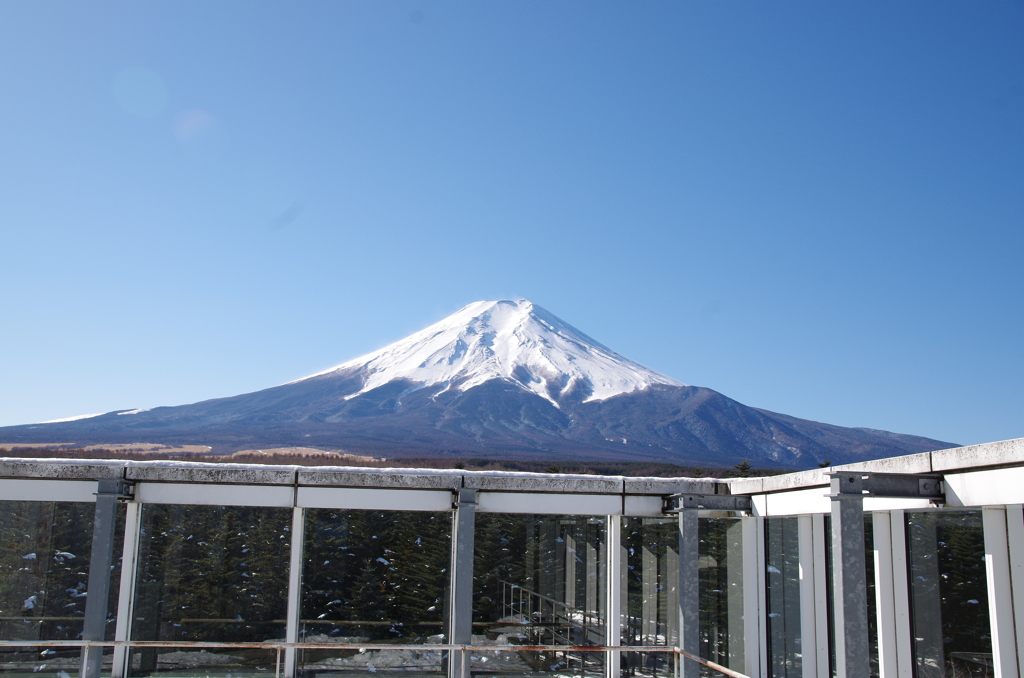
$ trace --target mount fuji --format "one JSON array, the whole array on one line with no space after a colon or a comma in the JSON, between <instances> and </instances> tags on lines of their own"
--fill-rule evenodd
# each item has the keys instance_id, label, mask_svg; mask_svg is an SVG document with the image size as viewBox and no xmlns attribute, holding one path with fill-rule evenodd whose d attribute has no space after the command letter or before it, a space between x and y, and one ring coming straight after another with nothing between
<instances>
[{"instance_id":1,"label":"mount fuji","mask_svg":"<svg viewBox=\"0 0 1024 678\"><path fill-rule=\"evenodd\" d=\"M319 447L390 457L419 456L656 461L723 467L745 459L754 465L806 469L826 460L840 463L954 447L952 443L870 429L833 426L749 407L707 388L688 385L619 355L529 300L473 302L443 320L382 349L305 378L257 392L174 407L118 411L71 420L0 428L0 441L11 444L68 442L78 444L150 443L211 445L216 452L287 446Z\"/></svg>"}]
</instances>

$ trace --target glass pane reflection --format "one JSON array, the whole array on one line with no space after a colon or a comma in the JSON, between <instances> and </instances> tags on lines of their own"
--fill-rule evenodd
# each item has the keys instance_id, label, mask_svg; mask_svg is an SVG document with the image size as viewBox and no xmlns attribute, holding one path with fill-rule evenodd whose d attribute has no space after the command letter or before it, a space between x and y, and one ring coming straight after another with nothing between
<instances>
[{"instance_id":1,"label":"glass pane reflection","mask_svg":"<svg viewBox=\"0 0 1024 678\"><path fill-rule=\"evenodd\" d=\"M980 511L907 512L906 519L913 619L914 660L917 678L944 678L993 675L982 516Z\"/></svg>"},{"instance_id":2,"label":"glass pane reflection","mask_svg":"<svg viewBox=\"0 0 1024 678\"><path fill-rule=\"evenodd\" d=\"M778 678L802 678L802 670L798 517L780 517L765 519L766 543L767 629L768 633L770 674Z\"/></svg>"},{"instance_id":3,"label":"glass pane reflection","mask_svg":"<svg viewBox=\"0 0 1024 678\"><path fill-rule=\"evenodd\" d=\"M0 501L0 512L5 518L0 524L0 640L75 640L81 637L85 608L95 506L92 502ZM80 653L79 648L41 647L2 647L0 651L0 671L51 677L78 672ZM107 637L111 639L116 618L116 600L120 577L120 557L123 539L124 509L119 507L115 529L114 564L108 613ZM111 652L107 651L103 670L109 672Z\"/></svg>"},{"instance_id":4,"label":"glass pane reflection","mask_svg":"<svg viewBox=\"0 0 1024 678\"><path fill-rule=\"evenodd\" d=\"M562 516L527 514L478 514L476 518L474 580L474 644L604 645L606 601L605 573L606 522L603 517ZM570 653L518 652L519 661L506 660L491 670L504 673L536 672L569 675L592 675L603 672L604 658L601 652Z\"/></svg>"},{"instance_id":5,"label":"glass pane reflection","mask_svg":"<svg viewBox=\"0 0 1024 678\"><path fill-rule=\"evenodd\" d=\"M426 645L423 650L307 650L300 652L300 669L305 672L376 673L387 670L411 674L445 672L447 652L429 650L429 644L446 642L444 619L448 585L452 518L449 512L387 511L312 509L306 511L300 641L320 643L382 642Z\"/></svg>"},{"instance_id":6,"label":"glass pane reflection","mask_svg":"<svg viewBox=\"0 0 1024 678\"><path fill-rule=\"evenodd\" d=\"M132 639L136 640L241 642L284 641L292 512L289 508L200 506L146 504L142 508ZM132 652L130 663L132 676L159 674L216 675L243 675L274 671L275 651L258 649L141 648Z\"/></svg>"}]
</instances>

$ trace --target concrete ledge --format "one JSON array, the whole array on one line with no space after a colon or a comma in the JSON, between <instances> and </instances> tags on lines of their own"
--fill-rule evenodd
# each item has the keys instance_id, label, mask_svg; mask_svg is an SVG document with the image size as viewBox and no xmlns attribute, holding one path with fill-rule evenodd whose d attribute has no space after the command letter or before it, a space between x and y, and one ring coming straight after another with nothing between
<instances>
[{"instance_id":1,"label":"concrete ledge","mask_svg":"<svg viewBox=\"0 0 1024 678\"><path fill-rule=\"evenodd\" d=\"M298 471L298 485L303 486L389 488L432 489L443 489L454 490L462 487L463 479L462 472L454 473L441 471L424 473L422 469L385 470L376 468L364 470L352 467L330 469L302 470Z\"/></svg>"},{"instance_id":2,"label":"concrete ledge","mask_svg":"<svg viewBox=\"0 0 1024 678\"><path fill-rule=\"evenodd\" d=\"M558 474L516 474L501 472L464 472L464 480L465 486L487 491L563 493L617 494L623 493L623 476L601 476Z\"/></svg>"},{"instance_id":3,"label":"concrete ledge","mask_svg":"<svg viewBox=\"0 0 1024 678\"><path fill-rule=\"evenodd\" d=\"M118 460L60 460L46 459L0 458L0 477L9 478L42 479L97 479L124 478L126 462Z\"/></svg>"},{"instance_id":4,"label":"concrete ledge","mask_svg":"<svg viewBox=\"0 0 1024 678\"><path fill-rule=\"evenodd\" d=\"M694 479L643 477L623 477L624 492L629 495L657 495L662 496L683 493L708 494L715 494L717 484L715 479Z\"/></svg>"},{"instance_id":5,"label":"concrete ledge","mask_svg":"<svg viewBox=\"0 0 1024 678\"><path fill-rule=\"evenodd\" d=\"M764 481L767 479L760 477L752 478L730 479L726 480L729 487L730 494L759 494L764 492Z\"/></svg>"},{"instance_id":6,"label":"concrete ledge","mask_svg":"<svg viewBox=\"0 0 1024 678\"><path fill-rule=\"evenodd\" d=\"M731 479L728 482L731 494L742 494L746 495L770 492L779 492L828 485L829 480L825 473L826 469L814 469L781 475L757 478Z\"/></svg>"},{"instance_id":7,"label":"concrete ledge","mask_svg":"<svg viewBox=\"0 0 1024 678\"><path fill-rule=\"evenodd\" d=\"M932 470L936 472L1005 465L1014 465L1024 463L1024 438L1003 441L969 446L932 452L931 456Z\"/></svg>"},{"instance_id":8,"label":"concrete ledge","mask_svg":"<svg viewBox=\"0 0 1024 678\"><path fill-rule=\"evenodd\" d=\"M915 454L860 462L835 466L830 470L871 472L884 473L932 473L933 451Z\"/></svg>"},{"instance_id":9,"label":"concrete ledge","mask_svg":"<svg viewBox=\"0 0 1024 678\"><path fill-rule=\"evenodd\" d=\"M222 464L187 462L170 463L166 462L128 462L126 479L137 481L218 484L281 485L294 485L298 468L293 466L257 466L238 464Z\"/></svg>"}]
</instances>

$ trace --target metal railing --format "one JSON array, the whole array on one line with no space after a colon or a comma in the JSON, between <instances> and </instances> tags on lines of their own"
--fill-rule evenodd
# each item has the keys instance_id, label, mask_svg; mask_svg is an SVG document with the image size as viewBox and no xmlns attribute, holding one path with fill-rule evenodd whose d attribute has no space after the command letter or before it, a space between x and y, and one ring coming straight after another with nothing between
<instances>
[{"instance_id":1,"label":"metal railing","mask_svg":"<svg viewBox=\"0 0 1024 678\"><path fill-rule=\"evenodd\" d=\"M691 660L732 678L749 678L751 677L687 652L678 647L656 646L557 645L536 645L514 644L491 645L455 644L323 643L292 643L276 641L250 642L172 641L96 641L70 640L32 641L0 640L0 647L72 647L87 648L126 647L130 649L153 648L208 648L261 649L276 650L275 678L280 678L282 665L281 659L282 651L287 649L306 650L322 649L362 651L381 650L398 650L480 652L504 651L515 652L569 652L578 653L607 652L668 653Z\"/></svg>"},{"instance_id":2,"label":"metal railing","mask_svg":"<svg viewBox=\"0 0 1024 678\"><path fill-rule=\"evenodd\" d=\"M506 625L522 624L524 630L535 643L542 640L546 634L550 636L550 645L600 645L606 637L604 623L599 612L584 610L502 579L502 600L500 617L504 619L513 618L522 621L509 621Z\"/></svg>"}]
</instances>

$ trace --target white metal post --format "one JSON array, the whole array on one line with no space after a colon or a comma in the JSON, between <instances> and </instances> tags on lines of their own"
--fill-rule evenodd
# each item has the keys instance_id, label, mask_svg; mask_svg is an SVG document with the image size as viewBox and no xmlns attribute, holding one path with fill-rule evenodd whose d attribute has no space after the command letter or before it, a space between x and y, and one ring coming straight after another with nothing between
<instances>
[{"instance_id":1,"label":"white metal post","mask_svg":"<svg viewBox=\"0 0 1024 678\"><path fill-rule=\"evenodd\" d=\"M622 554L621 549L622 517L618 515L609 515L606 519L606 587L607 592L606 629L605 645L614 647L621 645L622 610L621 606L622 568ZM607 678L620 678L621 652L609 650L605 654L605 674Z\"/></svg>"},{"instance_id":2,"label":"white metal post","mask_svg":"<svg viewBox=\"0 0 1024 678\"><path fill-rule=\"evenodd\" d=\"M765 565L764 522L763 517L741 517L743 528L742 538L743 550L742 558L743 574L744 614L745 674L754 678L767 678L767 649L766 626L762 617L765 608Z\"/></svg>"},{"instance_id":3,"label":"white metal post","mask_svg":"<svg viewBox=\"0 0 1024 678\"><path fill-rule=\"evenodd\" d=\"M805 646L804 652L814 652L816 656L815 661L819 678L831 678L829 644L829 630L831 622L828 613L828 595L827 538L824 514L813 514L812 519L813 532L814 590L815 645L812 649Z\"/></svg>"},{"instance_id":4,"label":"white metal post","mask_svg":"<svg viewBox=\"0 0 1024 678\"><path fill-rule=\"evenodd\" d=\"M914 678L914 660L912 650L909 574L907 556L906 525L905 510L890 510L890 521L893 593L893 608L895 631L897 678Z\"/></svg>"},{"instance_id":5,"label":"white metal post","mask_svg":"<svg viewBox=\"0 0 1024 678\"><path fill-rule=\"evenodd\" d=\"M818 678L816 633L817 627L815 616L815 596L813 520L812 515L800 515L798 519L798 552L800 595L801 644L802 658L802 678Z\"/></svg>"},{"instance_id":6,"label":"white metal post","mask_svg":"<svg viewBox=\"0 0 1024 678\"><path fill-rule=\"evenodd\" d=\"M1019 675L1024 675L1024 654L1021 650L1024 646L1024 510L1020 504L1006 505L1006 518L1011 584L1015 624L1016 645L1018 652L1018 669Z\"/></svg>"},{"instance_id":7,"label":"white metal post","mask_svg":"<svg viewBox=\"0 0 1024 678\"><path fill-rule=\"evenodd\" d=\"M878 655L880 678L898 678L895 609L893 593L893 561L890 514L884 511L877 511L872 514L874 552L874 560Z\"/></svg>"},{"instance_id":8,"label":"white metal post","mask_svg":"<svg viewBox=\"0 0 1024 678\"><path fill-rule=\"evenodd\" d=\"M116 527L117 505L121 500L132 498L132 484L120 479L102 479L97 481L93 528L87 590L90 597L87 599L83 624L82 638L86 641L105 641L109 608L110 576L113 564L113 553ZM79 678L99 678L102 670L102 659L104 648L100 646L82 647Z\"/></svg>"},{"instance_id":9,"label":"white metal post","mask_svg":"<svg viewBox=\"0 0 1024 678\"><path fill-rule=\"evenodd\" d=\"M993 657L996 678L1017 678L1019 674L1015 640L1012 596L1005 595L1011 590L1009 555L1007 540L1006 513L1004 508L986 507L983 511L983 522L989 610Z\"/></svg>"},{"instance_id":10,"label":"white metal post","mask_svg":"<svg viewBox=\"0 0 1024 678\"><path fill-rule=\"evenodd\" d=\"M139 524L142 505L134 501L125 503L125 520L117 614L114 641L126 641L130 638L137 571L137 559L139 539ZM114 647L111 678L124 678L127 674L128 647L123 646Z\"/></svg>"},{"instance_id":11,"label":"white metal post","mask_svg":"<svg viewBox=\"0 0 1024 678\"><path fill-rule=\"evenodd\" d=\"M301 590L303 558L304 526L304 508L296 506L293 510L288 583L288 602L286 622L286 643L297 643L299 634L302 590ZM296 675L297 653L295 648L286 648L284 655L284 678L292 678Z\"/></svg>"}]
</instances>

